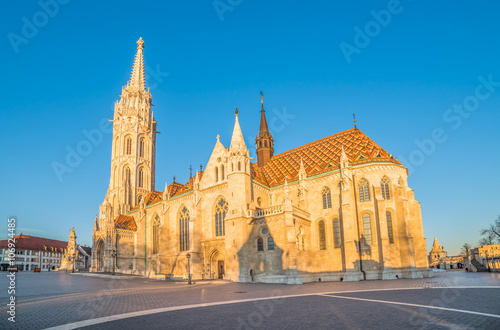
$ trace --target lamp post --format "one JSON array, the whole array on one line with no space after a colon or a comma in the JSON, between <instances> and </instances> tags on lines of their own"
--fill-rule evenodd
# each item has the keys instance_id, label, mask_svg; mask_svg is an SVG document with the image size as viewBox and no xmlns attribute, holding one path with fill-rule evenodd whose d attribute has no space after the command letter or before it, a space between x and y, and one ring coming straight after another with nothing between
<instances>
[{"instance_id":1,"label":"lamp post","mask_svg":"<svg viewBox=\"0 0 500 330\"><path fill-rule=\"evenodd\" d=\"M72 261L72 273L74 273L75 265L75 259L74 261L75 257L73 256L68 257L70 258L70 261Z\"/></svg>"},{"instance_id":2,"label":"lamp post","mask_svg":"<svg viewBox=\"0 0 500 330\"><path fill-rule=\"evenodd\" d=\"M190 260L191 256L189 252L186 256L188 263L188 285L189 285L193 284L191 283L190 268Z\"/></svg>"},{"instance_id":3,"label":"lamp post","mask_svg":"<svg viewBox=\"0 0 500 330\"><path fill-rule=\"evenodd\" d=\"M113 259L112 263L113 261L113 275L115 275L116 259L117 253L116 255L116 250L114 249L113 248L112 253L111 255Z\"/></svg>"}]
</instances>

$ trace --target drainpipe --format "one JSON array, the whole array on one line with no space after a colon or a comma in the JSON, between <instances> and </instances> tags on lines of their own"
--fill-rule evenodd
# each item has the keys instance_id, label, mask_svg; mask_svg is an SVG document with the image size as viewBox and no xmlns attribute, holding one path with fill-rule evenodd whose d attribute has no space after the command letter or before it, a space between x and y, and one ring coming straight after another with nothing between
<instances>
[{"instance_id":1,"label":"drainpipe","mask_svg":"<svg viewBox=\"0 0 500 330\"><path fill-rule=\"evenodd\" d=\"M353 173L353 187L354 193L355 209L357 225L358 239L358 247L360 266L360 270L363 274L363 277L365 281L366 279L366 274L363 268L362 256L362 252L361 247L362 249L361 240L359 226L359 218L357 200L357 195L356 190L357 192L355 180L355 176Z\"/></svg>"}]
</instances>

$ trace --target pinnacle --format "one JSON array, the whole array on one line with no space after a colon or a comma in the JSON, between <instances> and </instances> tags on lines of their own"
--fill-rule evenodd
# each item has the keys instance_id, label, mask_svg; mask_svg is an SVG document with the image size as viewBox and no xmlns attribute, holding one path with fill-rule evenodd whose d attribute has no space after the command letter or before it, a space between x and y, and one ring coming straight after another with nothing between
<instances>
[{"instance_id":1,"label":"pinnacle","mask_svg":"<svg viewBox=\"0 0 500 330\"><path fill-rule=\"evenodd\" d=\"M143 56L144 42L141 37L137 42L137 52L135 58L132 72L131 77L127 85L127 86L131 87L135 87L141 91L145 91L145 79L144 60Z\"/></svg>"}]
</instances>

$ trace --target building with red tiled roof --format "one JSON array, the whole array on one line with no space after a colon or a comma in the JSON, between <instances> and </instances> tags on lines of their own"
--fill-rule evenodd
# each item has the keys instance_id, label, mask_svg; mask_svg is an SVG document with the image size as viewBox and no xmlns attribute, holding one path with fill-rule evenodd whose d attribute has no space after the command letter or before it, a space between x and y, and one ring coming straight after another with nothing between
<instances>
[{"instance_id":1,"label":"building with red tiled roof","mask_svg":"<svg viewBox=\"0 0 500 330\"><path fill-rule=\"evenodd\" d=\"M151 110L151 94L145 86L143 60L143 42L140 38L130 81L124 86L114 112L110 185L94 225L92 271L113 271L146 275L156 278L187 278L188 259L193 278L220 278L243 282L301 283L321 280L350 281L374 279L416 278L430 276L419 201L415 200L413 190L408 187L408 173L405 166L355 126L339 133L325 132L326 137L275 155L275 141L267 123L263 97L261 92L260 125L256 139L256 159L251 158L240 127L238 110L235 111L235 122L229 146L224 146L217 135L212 153L203 171L198 171L185 183L165 183L163 191L155 190L156 121ZM259 117L256 109L255 115L244 114L247 121Z\"/></svg>"},{"instance_id":2,"label":"building with red tiled roof","mask_svg":"<svg viewBox=\"0 0 500 330\"><path fill-rule=\"evenodd\" d=\"M15 242L15 253L11 254L9 250L9 240L0 240L1 261L0 266L1 270L7 270L10 266L10 257L13 256L15 260L14 262L15 266L19 270L33 271L36 268L40 268L41 271L56 270L61 266L61 262L68 246L68 242L52 239L27 235L21 233L13 238ZM81 247L88 253L90 262L91 247Z\"/></svg>"}]
</instances>

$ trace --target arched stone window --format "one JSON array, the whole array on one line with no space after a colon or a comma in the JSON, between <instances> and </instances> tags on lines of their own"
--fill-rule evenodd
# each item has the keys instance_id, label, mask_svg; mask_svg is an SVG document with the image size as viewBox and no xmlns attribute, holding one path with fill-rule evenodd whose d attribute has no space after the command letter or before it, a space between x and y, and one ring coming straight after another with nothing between
<instances>
[{"instance_id":1,"label":"arched stone window","mask_svg":"<svg viewBox=\"0 0 500 330\"><path fill-rule=\"evenodd\" d=\"M341 246L340 224L338 218L334 218L333 221L333 225L334 243L334 248L340 248Z\"/></svg>"},{"instance_id":2,"label":"arched stone window","mask_svg":"<svg viewBox=\"0 0 500 330\"><path fill-rule=\"evenodd\" d=\"M264 249L263 238L261 237L260 236L257 240L257 251L264 251Z\"/></svg>"},{"instance_id":3,"label":"arched stone window","mask_svg":"<svg viewBox=\"0 0 500 330\"><path fill-rule=\"evenodd\" d=\"M385 200L389 200L390 198L389 183L389 179L386 177L384 177L381 181L381 188L382 196Z\"/></svg>"},{"instance_id":4,"label":"arched stone window","mask_svg":"<svg viewBox=\"0 0 500 330\"><path fill-rule=\"evenodd\" d=\"M359 194L360 202L366 202L370 201L370 200L369 188L368 181L364 179L360 181L359 186Z\"/></svg>"},{"instance_id":5,"label":"arched stone window","mask_svg":"<svg viewBox=\"0 0 500 330\"><path fill-rule=\"evenodd\" d=\"M138 187L143 188L144 180L144 172L142 166L140 169L139 167L138 174Z\"/></svg>"},{"instance_id":6,"label":"arched stone window","mask_svg":"<svg viewBox=\"0 0 500 330\"><path fill-rule=\"evenodd\" d=\"M124 150L126 155L131 155L132 153L132 138L129 136L128 135L125 139L125 150Z\"/></svg>"},{"instance_id":7,"label":"arched stone window","mask_svg":"<svg viewBox=\"0 0 500 330\"><path fill-rule=\"evenodd\" d=\"M319 244L319 249L322 250L326 250L326 241L325 226L325 222L322 220L321 219L318 223Z\"/></svg>"},{"instance_id":8,"label":"arched stone window","mask_svg":"<svg viewBox=\"0 0 500 330\"><path fill-rule=\"evenodd\" d=\"M268 250L273 250L275 249L274 240L272 236L269 236L267 239L267 244Z\"/></svg>"},{"instance_id":9,"label":"arched stone window","mask_svg":"<svg viewBox=\"0 0 500 330\"><path fill-rule=\"evenodd\" d=\"M215 167L215 182L218 182L219 178L218 177L219 172L218 174L218 167Z\"/></svg>"},{"instance_id":10,"label":"arched stone window","mask_svg":"<svg viewBox=\"0 0 500 330\"><path fill-rule=\"evenodd\" d=\"M225 170L224 165L221 165L221 180L224 180L225 178Z\"/></svg>"},{"instance_id":11,"label":"arched stone window","mask_svg":"<svg viewBox=\"0 0 500 330\"><path fill-rule=\"evenodd\" d=\"M152 236L153 246L152 245L153 250L152 254L158 254L159 250L159 233L160 219L158 215L155 215L153 222L152 230L153 232Z\"/></svg>"},{"instance_id":12,"label":"arched stone window","mask_svg":"<svg viewBox=\"0 0 500 330\"><path fill-rule=\"evenodd\" d=\"M264 142L264 147L268 147L268 144L266 139Z\"/></svg>"},{"instance_id":13,"label":"arched stone window","mask_svg":"<svg viewBox=\"0 0 500 330\"><path fill-rule=\"evenodd\" d=\"M331 192L329 188L328 187L324 187L322 190L322 197L323 205L323 209L331 208L332 207L331 202Z\"/></svg>"},{"instance_id":14,"label":"arched stone window","mask_svg":"<svg viewBox=\"0 0 500 330\"><path fill-rule=\"evenodd\" d=\"M114 147L114 153L115 157L119 156L119 147L120 149L119 142L119 137L117 137L115 138Z\"/></svg>"},{"instance_id":15,"label":"arched stone window","mask_svg":"<svg viewBox=\"0 0 500 330\"><path fill-rule=\"evenodd\" d=\"M363 214L363 226L364 240L364 244L367 246L372 244L372 240L371 223L370 215L368 213L364 213L366 214Z\"/></svg>"},{"instance_id":16,"label":"arched stone window","mask_svg":"<svg viewBox=\"0 0 500 330\"><path fill-rule=\"evenodd\" d=\"M392 216L391 212L387 211L386 212L387 229L388 231L389 243L392 244L394 243L393 226L392 220Z\"/></svg>"},{"instance_id":17,"label":"arched stone window","mask_svg":"<svg viewBox=\"0 0 500 330\"><path fill-rule=\"evenodd\" d=\"M215 230L216 236L224 236L225 234L225 224L224 220L228 210L228 204L225 199L221 197L216 203L215 206Z\"/></svg>"},{"instance_id":18,"label":"arched stone window","mask_svg":"<svg viewBox=\"0 0 500 330\"><path fill-rule=\"evenodd\" d=\"M189 250L189 225L190 215L188 209L184 206L179 213L179 233L180 251L185 251Z\"/></svg>"},{"instance_id":19,"label":"arched stone window","mask_svg":"<svg viewBox=\"0 0 500 330\"><path fill-rule=\"evenodd\" d=\"M144 138L140 138L139 147L139 157L144 157L145 145L145 143Z\"/></svg>"},{"instance_id":20,"label":"arched stone window","mask_svg":"<svg viewBox=\"0 0 500 330\"><path fill-rule=\"evenodd\" d=\"M241 162L238 162L238 171L241 171Z\"/></svg>"},{"instance_id":21,"label":"arched stone window","mask_svg":"<svg viewBox=\"0 0 500 330\"><path fill-rule=\"evenodd\" d=\"M126 186L130 185L130 168L127 166L126 165L123 169L123 181L128 185Z\"/></svg>"}]
</instances>

